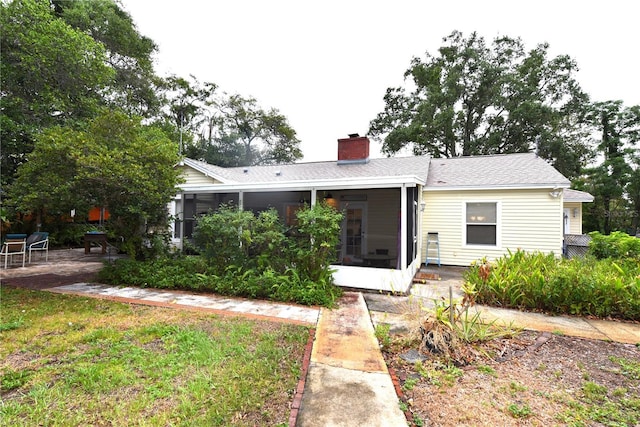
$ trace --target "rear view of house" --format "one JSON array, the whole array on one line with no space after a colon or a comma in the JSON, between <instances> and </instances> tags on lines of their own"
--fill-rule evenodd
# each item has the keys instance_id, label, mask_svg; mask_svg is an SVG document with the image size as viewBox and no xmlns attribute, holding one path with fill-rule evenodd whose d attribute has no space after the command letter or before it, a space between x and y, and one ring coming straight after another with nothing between
<instances>
[{"instance_id":1,"label":"rear view of house","mask_svg":"<svg viewBox=\"0 0 640 427\"><path fill-rule=\"evenodd\" d=\"M345 213L337 255L334 278L338 285L364 289L407 292L414 275L424 262L432 259L442 264L465 266L480 258L495 258L518 248L531 251L562 253L565 209L581 209L582 198L564 206L563 194L571 183L545 161L532 153L440 159L413 156L377 159L369 159L369 139L355 134L338 141L338 161L229 168L222 168L187 158L179 165L185 180L170 209L178 219L174 229L175 244L181 246L185 239L189 239L198 216L225 203L256 212L275 207L287 226L295 226L295 212L303 206L323 200ZM427 252L427 237L436 241L438 252Z\"/></svg>"}]
</instances>

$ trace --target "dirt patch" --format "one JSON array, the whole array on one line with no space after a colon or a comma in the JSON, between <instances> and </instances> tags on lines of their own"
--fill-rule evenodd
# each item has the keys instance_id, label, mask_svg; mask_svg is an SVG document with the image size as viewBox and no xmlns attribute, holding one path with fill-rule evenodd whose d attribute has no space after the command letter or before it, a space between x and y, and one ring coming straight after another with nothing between
<instances>
[{"instance_id":1,"label":"dirt patch","mask_svg":"<svg viewBox=\"0 0 640 427\"><path fill-rule=\"evenodd\" d=\"M83 272L81 273L65 275L53 274L49 273L30 276L2 279L2 284L14 287L35 290L40 290L47 289L59 286L77 283L87 283L95 281L97 273L93 272Z\"/></svg>"},{"instance_id":2,"label":"dirt patch","mask_svg":"<svg viewBox=\"0 0 640 427\"><path fill-rule=\"evenodd\" d=\"M475 357L467 366L450 366L433 356L418 364L407 362L399 357L412 346L398 346L385 353L386 363L396 375L403 390L403 397L410 419L420 420L415 425L435 426L484 425L490 426L581 425L640 425L640 349L634 345L583 339L538 332L526 331L514 338L496 340L468 349ZM620 359L632 367L621 365Z\"/></svg>"}]
</instances>

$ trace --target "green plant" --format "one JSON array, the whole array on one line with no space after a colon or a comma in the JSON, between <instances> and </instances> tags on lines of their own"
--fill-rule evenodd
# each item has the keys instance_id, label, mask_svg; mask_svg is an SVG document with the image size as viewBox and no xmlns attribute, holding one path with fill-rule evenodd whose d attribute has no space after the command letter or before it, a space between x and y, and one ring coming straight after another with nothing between
<instances>
[{"instance_id":1,"label":"green plant","mask_svg":"<svg viewBox=\"0 0 640 427\"><path fill-rule=\"evenodd\" d=\"M386 348L390 347L392 341L390 335L390 325L388 324L382 323L375 326L375 335L379 343L382 348Z\"/></svg>"},{"instance_id":2,"label":"green plant","mask_svg":"<svg viewBox=\"0 0 640 427\"><path fill-rule=\"evenodd\" d=\"M640 361L626 359L615 356L610 356L609 359L620 366L622 370L622 375L623 375L633 380L640 380Z\"/></svg>"},{"instance_id":3,"label":"green plant","mask_svg":"<svg viewBox=\"0 0 640 427\"><path fill-rule=\"evenodd\" d=\"M476 292L475 297L480 303L505 307L542 311L561 314L587 315L635 320L640 320L640 263L635 259L627 258L599 260L593 257L586 257L582 259L558 260L552 254L528 253L518 250L498 259L492 265L485 262L474 263L464 275L465 281L473 285Z\"/></svg>"},{"instance_id":4,"label":"green plant","mask_svg":"<svg viewBox=\"0 0 640 427\"><path fill-rule=\"evenodd\" d=\"M421 349L443 355L446 359L455 361L457 363L465 363L466 354L462 352L460 343L472 343L485 341L501 337L515 336L520 330L511 325L498 324L496 320L488 322L483 320L479 311L472 314L469 312L475 304L476 292L474 284L466 281L462 288L464 295L462 299L454 299L450 288L449 299L434 300L434 308L428 311L427 318L420 327L421 341Z\"/></svg>"},{"instance_id":5,"label":"green plant","mask_svg":"<svg viewBox=\"0 0 640 427\"><path fill-rule=\"evenodd\" d=\"M507 408L509 413L515 418L527 418L531 416L532 412L529 406L525 404L522 405L513 403L515 404L510 404Z\"/></svg>"},{"instance_id":6,"label":"green plant","mask_svg":"<svg viewBox=\"0 0 640 427\"><path fill-rule=\"evenodd\" d=\"M526 391L527 389L527 388L518 383L511 381L509 385L510 390L513 392L519 392Z\"/></svg>"},{"instance_id":7,"label":"green plant","mask_svg":"<svg viewBox=\"0 0 640 427\"><path fill-rule=\"evenodd\" d=\"M478 367L477 365L477 370L482 373L486 374L493 377L497 377L496 371L492 367L484 365L479 365Z\"/></svg>"},{"instance_id":8,"label":"green plant","mask_svg":"<svg viewBox=\"0 0 640 427\"><path fill-rule=\"evenodd\" d=\"M3 323L0 323L0 332L3 332L12 330L17 329L23 325L24 321L23 317L22 316L15 320Z\"/></svg>"},{"instance_id":9,"label":"green plant","mask_svg":"<svg viewBox=\"0 0 640 427\"><path fill-rule=\"evenodd\" d=\"M402 386L402 389L405 391L410 391L419 383L419 379L415 378L407 378Z\"/></svg>"},{"instance_id":10,"label":"green plant","mask_svg":"<svg viewBox=\"0 0 640 427\"><path fill-rule=\"evenodd\" d=\"M605 259L609 258L616 259L633 259L640 262L640 239L622 232L618 231L613 232L609 235L604 235L597 231L589 233L591 240L589 243L589 253L598 259Z\"/></svg>"},{"instance_id":11,"label":"green plant","mask_svg":"<svg viewBox=\"0 0 640 427\"><path fill-rule=\"evenodd\" d=\"M27 369L23 370L17 370L7 369L3 374L0 380L0 391L5 392L11 391L19 388L24 386L29 380L33 375L33 371Z\"/></svg>"}]
</instances>

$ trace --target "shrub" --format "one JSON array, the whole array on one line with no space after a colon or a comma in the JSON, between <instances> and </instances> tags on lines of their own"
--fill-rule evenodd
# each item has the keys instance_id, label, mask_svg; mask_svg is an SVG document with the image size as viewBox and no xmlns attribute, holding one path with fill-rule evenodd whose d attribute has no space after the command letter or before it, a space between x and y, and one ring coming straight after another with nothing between
<instances>
[{"instance_id":1,"label":"shrub","mask_svg":"<svg viewBox=\"0 0 640 427\"><path fill-rule=\"evenodd\" d=\"M465 275L464 279L477 289L477 302L498 306L543 311L560 314L590 315L600 317L612 317L631 320L640 320L640 264L631 258L598 260L593 257L587 257L583 259L559 260L550 255L517 251L499 259L490 264L485 261L472 265Z\"/></svg>"},{"instance_id":2,"label":"shrub","mask_svg":"<svg viewBox=\"0 0 640 427\"><path fill-rule=\"evenodd\" d=\"M113 284L215 292L220 294L253 298L260 298L311 305L333 306L343 291L333 284L331 265L335 258L342 214L325 205L298 211L298 226L294 233L288 237L275 209L263 212L256 217L253 213L227 206L203 216L199 219L194 235L195 250L203 256L166 256L145 262L121 260L104 268L99 276L102 281Z\"/></svg>"},{"instance_id":3,"label":"shrub","mask_svg":"<svg viewBox=\"0 0 640 427\"><path fill-rule=\"evenodd\" d=\"M614 258L619 259L626 258L633 259L640 262L640 238L635 237L619 231L614 232L607 236L596 231L589 234L592 239L589 244L589 253L598 259Z\"/></svg>"},{"instance_id":4,"label":"shrub","mask_svg":"<svg viewBox=\"0 0 640 427\"><path fill-rule=\"evenodd\" d=\"M248 250L251 239L250 231L252 222L255 218L251 212L241 210L232 206L222 205L217 211L211 212L198 218L193 237L196 249L203 255L218 274L223 274L229 265L242 265L249 261Z\"/></svg>"}]
</instances>

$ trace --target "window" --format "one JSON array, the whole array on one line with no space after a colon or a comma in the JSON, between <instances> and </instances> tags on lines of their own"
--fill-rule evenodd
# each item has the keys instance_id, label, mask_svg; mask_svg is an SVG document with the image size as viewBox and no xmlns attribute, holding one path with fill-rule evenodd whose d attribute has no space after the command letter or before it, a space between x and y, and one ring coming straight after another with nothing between
<instances>
[{"instance_id":1,"label":"window","mask_svg":"<svg viewBox=\"0 0 640 427\"><path fill-rule=\"evenodd\" d=\"M466 244L471 245L484 245L497 246L497 203L491 202L489 203L466 203Z\"/></svg>"}]
</instances>

